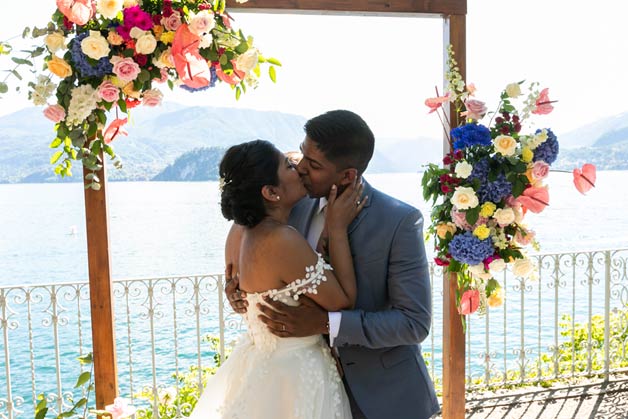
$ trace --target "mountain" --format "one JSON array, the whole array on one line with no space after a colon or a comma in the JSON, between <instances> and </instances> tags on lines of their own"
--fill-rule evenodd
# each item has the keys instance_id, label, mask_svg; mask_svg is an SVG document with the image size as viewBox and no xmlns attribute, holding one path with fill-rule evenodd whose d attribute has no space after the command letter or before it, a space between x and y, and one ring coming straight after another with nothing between
<instances>
[{"instance_id":1,"label":"mountain","mask_svg":"<svg viewBox=\"0 0 628 419\"><path fill-rule=\"evenodd\" d=\"M150 180L159 181L197 181L218 180L219 176L218 170L221 159L225 152L226 148L214 147L208 148L198 148L185 153L179 157L171 164Z\"/></svg>"},{"instance_id":2,"label":"mountain","mask_svg":"<svg viewBox=\"0 0 628 419\"><path fill-rule=\"evenodd\" d=\"M560 143L563 150L567 149L589 147L602 147L628 141L628 112L624 112L610 117L604 118L592 123L585 125L574 130L561 135L559 138Z\"/></svg>"}]
</instances>

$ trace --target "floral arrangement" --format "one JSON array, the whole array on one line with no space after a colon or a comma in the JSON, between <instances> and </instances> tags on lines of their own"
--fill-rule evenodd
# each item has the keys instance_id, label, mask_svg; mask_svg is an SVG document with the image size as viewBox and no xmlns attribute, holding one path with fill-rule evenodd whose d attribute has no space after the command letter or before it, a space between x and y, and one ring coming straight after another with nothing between
<instances>
[{"instance_id":1,"label":"floral arrangement","mask_svg":"<svg viewBox=\"0 0 628 419\"><path fill-rule=\"evenodd\" d=\"M127 134L124 128L128 118L120 115L139 105L152 107L160 104L164 94L155 86L166 82L171 90L176 86L192 92L209 89L221 81L235 90L236 99L249 88L255 88L261 75L260 64L266 63L271 81L277 80L275 66L282 65L276 59L264 57L254 45L252 38L233 28L223 0L56 0L57 8L46 28L32 30L33 37L43 36L45 47L37 50L44 55L46 71L30 84L29 98L37 105L45 105L44 115L55 123L56 137L49 146L57 150L51 158L51 164L56 164L55 173L62 176L71 176L72 161L79 160L92 172L86 175L87 186L97 190L100 186L95 172L102 168L101 152L107 153L119 168L120 162L110 145L118 136ZM108 112L116 114L107 126Z\"/></svg>"},{"instance_id":2,"label":"floral arrangement","mask_svg":"<svg viewBox=\"0 0 628 419\"><path fill-rule=\"evenodd\" d=\"M509 265L516 276L527 278L536 275L533 261L526 256L525 248L530 245L538 249L535 234L524 222L526 212L541 213L550 202L548 187L543 183L559 153L559 141L550 128L533 129L530 122L533 116L548 114L554 109L547 88L539 90L539 83L530 83L527 95L522 93L523 82L510 83L501 93L497 112L488 112L485 103L474 98L475 87L471 84L466 86L459 73L451 46L448 59L447 87L444 95L426 99L426 105L441 118L452 151L443 160L444 167L430 163L422 178L424 200L434 203L428 234L434 238L437 254L434 261L448 272L456 274L459 292L457 298L459 314L464 315L502 305L505 293L495 276ZM585 165L582 170L574 169L574 182L583 194L595 184L595 166ZM462 124L450 130L442 105L452 103L463 118ZM490 121L480 123L490 116Z\"/></svg>"}]
</instances>

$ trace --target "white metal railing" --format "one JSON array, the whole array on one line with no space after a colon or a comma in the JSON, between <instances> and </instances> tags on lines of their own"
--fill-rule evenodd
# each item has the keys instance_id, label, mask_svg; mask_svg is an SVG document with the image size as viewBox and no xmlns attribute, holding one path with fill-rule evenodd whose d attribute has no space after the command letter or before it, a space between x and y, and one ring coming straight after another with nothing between
<instances>
[{"instance_id":1,"label":"white metal railing","mask_svg":"<svg viewBox=\"0 0 628 419\"><path fill-rule=\"evenodd\" d=\"M471 389L533 383L548 380L600 375L606 377L628 365L628 249L538 255L538 280L516 278L506 271L501 281L506 291L505 305L481 316L473 315L467 322L467 387ZM120 394L131 397L142 391L153 395L153 416L158 417L157 400L165 389L178 393L180 384L172 375L189 371L189 366L196 367L196 382L201 385L201 367L212 365L214 353L204 339L207 334L220 337L219 355L224 358L226 344L233 341L243 328L240 316L231 311L223 296L223 275L217 275L115 280L114 289L118 367ZM68 406L73 393L73 386L82 369L75 358L92 350L88 283L81 282L45 285L0 288L0 372L0 418L32 417L38 393L45 392L56 413ZM433 316L432 333L422 345L432 378L439 384L442 370L442 276L438 267L432 265ZM580 323L588 334L583 348L577 345L583 343L573 328ZM181 416L186 412L179 407L173 416Z\"/></svg>"}]
</instances>

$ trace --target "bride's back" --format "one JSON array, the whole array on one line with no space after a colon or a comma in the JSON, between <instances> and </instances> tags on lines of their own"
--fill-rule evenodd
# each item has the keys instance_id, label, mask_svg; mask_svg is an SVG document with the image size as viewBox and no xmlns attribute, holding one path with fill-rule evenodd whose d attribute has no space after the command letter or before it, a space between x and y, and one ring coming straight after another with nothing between
<instances>
[{"instance_id":1,"label":"bride's back","mask_svg":"<svg viewBox=\"0 0 628 419\"><path fill-rule=\"evenodd\" d=\"M239 274L239 288L248 293L263 292L272 289L278 289L285 285L285 275L290 269L288 261L291 257L291 246L277 246L287 229L293 230L290 226L272 223L263 222L252 228L248 228L234 224L230 231L226 241L225 257L227 265L232 264L234 273ZM281 249L281 254L277 254L278 247Z\"/></svg>"}]
</instances>

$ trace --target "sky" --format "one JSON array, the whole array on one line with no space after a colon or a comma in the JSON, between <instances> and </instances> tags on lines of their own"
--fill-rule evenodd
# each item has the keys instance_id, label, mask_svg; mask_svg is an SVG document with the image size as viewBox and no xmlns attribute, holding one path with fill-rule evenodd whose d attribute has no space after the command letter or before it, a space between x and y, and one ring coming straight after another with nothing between
<instances>
[{"instance_id":1,"label":"sky","mask_svg":"<svg viewBox=\"0 0 628 419\"><path fill-rule=\"evenodd\" d=\"M236 102L233 92L224 84L204 92L188 93L179 89L165 94L165 100L191 105L231 107L278 111L311 117L330 109L346 108L359 113L370 124L378 138L394 138L439 137L442 129L435 115L428 115L423 101L434 94L436 85L441 89L443 73L443 46L442 21L438 18L333 15L310 15L234 13L235 26L254 37L257 46L265 56L278 58L283 65L278 71L276 85L264 74L257 90L250 90ZM628 65L628 26L625 22L628 4L622 0L600 0L593 3L582 0L469 0L467 20L467 80L477 87L476 97L493 109L497 104L499 92L511 81L535 81L550 89L550 98L557 101L554 112L544 118L543 124L562 134L602 118L628 111L626 77ZM3 2L0 15L0 40L7 40L21 33L24 26L44 26L54 9L55 0L28 0L29 7L16 8ZM0 99L0 116L30 105L23 94L9 94ZM0 69L6 69L10 64L5 59L0 62Z\"/></svg>"}]
</instances>

